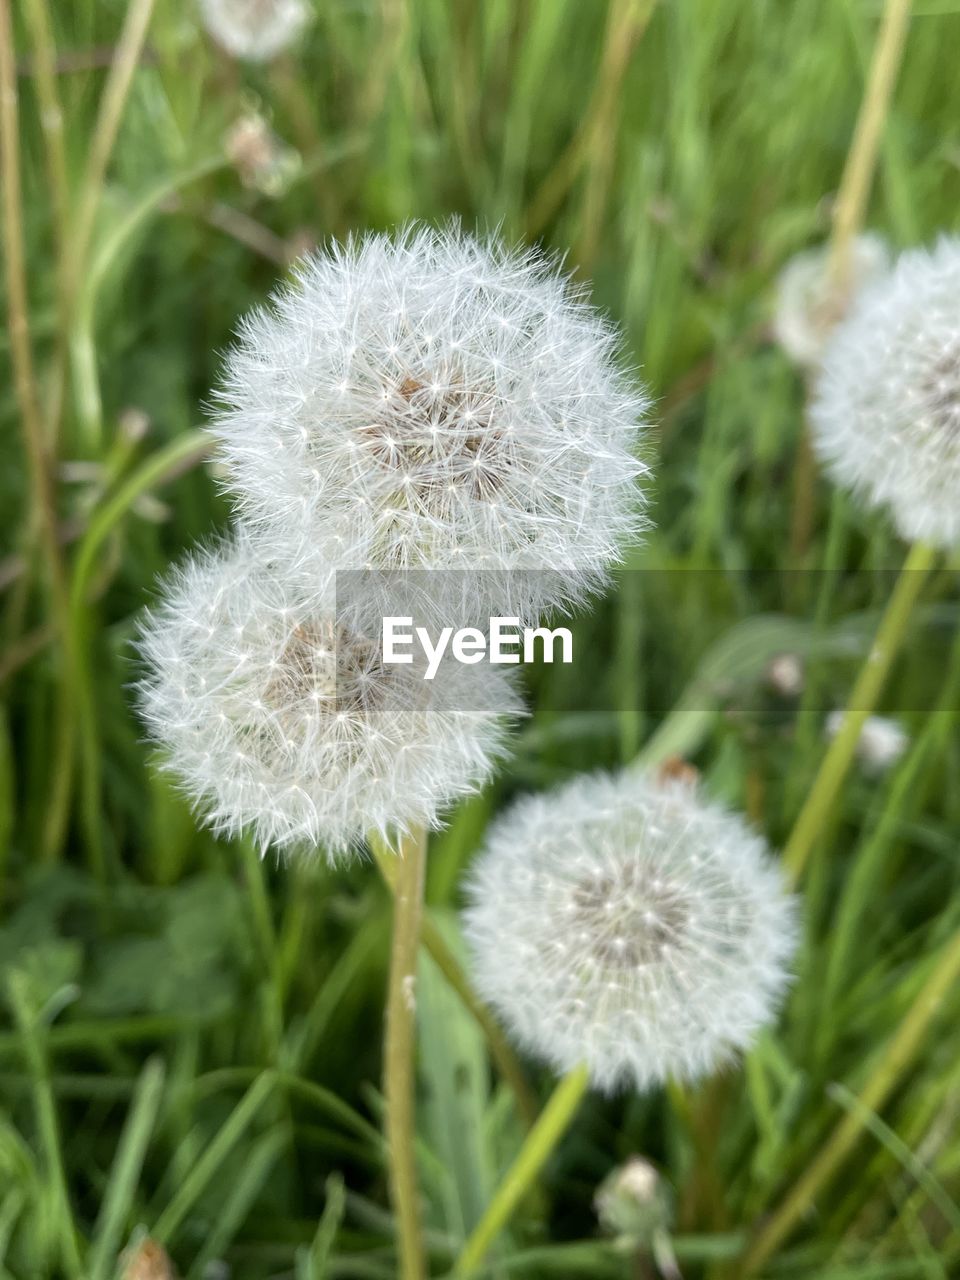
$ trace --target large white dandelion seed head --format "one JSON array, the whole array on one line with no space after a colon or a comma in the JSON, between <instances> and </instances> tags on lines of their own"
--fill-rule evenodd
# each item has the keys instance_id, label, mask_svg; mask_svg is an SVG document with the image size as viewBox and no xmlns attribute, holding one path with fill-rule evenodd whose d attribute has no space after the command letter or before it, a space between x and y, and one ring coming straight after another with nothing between
<instances>
[{"instance_id":1,"label":"large white dandelion seed head","mask_svg":"<svg viewBox=\"0 0 960 1280\"><path fill-rule=\"evenodd\" d=\"M310 20L311 12L306 0L198 0L203 23L214 40L228 53L237 58L250 61L268 61L293 44Z\"/></svg>"},{"instance_id":2,"label":"large white dandelion seed head","mask_svg":"<svg viewBox=\"0 0 960 1280\"><path fill-rule=\"evenodd\" d=\"M756 1031L771 1020L786 985L796 935L794 903L765 844L741 818L700 797L693 783L624 772L617 776L583 776L553 793L521 800L496 823L470 878L464 923L478 992L496 1009L527 1050L563 1073L584 1062L596 1087L608 1090L630 1084L642 1090L672 1077L692 1081L715 1068L750 1043Z\"/></svg>"},{"instance_id":3,"label":"large white dandelion seed head","mask_svg":"<svg viewBox=\"0 0 960 1280\"><path fill-rule=\"evenodd\" d=\"M302 261L293 284L276 293L272 306L249 315L228 358L214 426L231 491L250 525L307 536L342 568L389 570L553 570L529 614L559 599L577 599L601 582L623 544L643 526L641 480L647 471L636 455L648 398L619 366L617 334L551 261L533 250L509 250L495 239L479 240L454 226L439 230L414 226L394 235L368 235Z\"/></svg>"},{"instance_id":4,"label":"large white dandelion seed head","mask_svg":"<svg viewBox=\"0 0 960 1280\"><path fill-rule=\"evenodd\" d=\"M801 367L813 368L818 365L831 330L838 319L836 291L829 278L830 247L823 245L797 254L788 261L777 281L773 329L775 338L791 360ZM848 302L867 285L877 279L890 268L890 256L886 242L877 234L865 233L852 240L849 252L849 267L844 292Z\"/></svg>"},{"instance_id":5,"label":"large white dandelion seed head","mask_svg":"<svg viewBox=\"0 0 960 1280\"><path fill-rule=\"evenodd\" d=\"M932 250L914 250L903 253L888 276L864 291L828 343L810 414L816 447L838 483L853 489L872 504L889 508L902 537L951 548L960 543L960 237L943 237Z\"/></svg>"},{"instance_id":6,"label":"large white dandelion seed head","mask_svg":"<svg viewBox=\"0 0 960 1280\"><path fill-rule=\"evenodd\" d=\"M176 572L141 631L140 649L148 671L139 688L141 712L171 771L215 830L230 835L249 828L262 848L321 848L331 859L359 846L373 831L388 839L419 825L439 826L441 810L485 781L504 746L508 718L520 709L511 681L499 667L478 674L452 664L438 681L426 682L417 668L383 663L379 633L354 629L333 608L334 574L305 591L296 574L242 537L232 546L195 556Z\"/></svg>"}]
</instances>

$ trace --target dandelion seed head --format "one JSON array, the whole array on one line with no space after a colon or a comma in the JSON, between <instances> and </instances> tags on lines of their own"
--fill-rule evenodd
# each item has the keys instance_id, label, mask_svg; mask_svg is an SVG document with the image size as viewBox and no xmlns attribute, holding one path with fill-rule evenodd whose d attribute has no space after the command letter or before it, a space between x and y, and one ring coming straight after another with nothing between
<instances>
[{"instance_id":1,"label":"dandelion seed head","mask_svg":"<svg viewBox=\"0 0 960 1280\"><path fill-rule=\"evenodd\" d=\"M628 773L581 777L553 793L522 799L495 824L470 879L464 922L478 991L500 1014L527 1050L564 1072L585 1061L594 1084L605 1091L631 1084L643 1089L673 1077L691 1081L712 1070L750 1043L756 1030L771 1020L787 981L787 965L795 940L794 905L763 841L740 818L705 800L688 781Z\"/></svg>"},{"instance_id":2,"label":"dandelion seed head","mask_svg":"<svg viewBox=\"0 0 960 1280\"><path fill-rule=\"evenodd\" d=\"M503 749L507 719L519 710L512 684L499 669L484 671L482 683L452 664L441 681L426 682L415 668L382 663L379 635L356 631L333 610L333 571L307 588L293 569L272 559L243 535L234 544L195 556L174 574L141 631L140 650L148 671L139 686L140 707L152 736L163 749L166 764L216 831L232 835L249 828L262 848L322 848L331 859L357 848L372 831L388 839L420 825L438 826L443 808L480 787Z\"/></svg>"},{"instance_id":3,"label":"dandelion seed head","mask_svg":"<svg viewBox=\"0 0 960 1280\"><path fill-rule=\"evenodd\" d=\"M912 250L902 254L890 274L863 292L828 344L810 413L816 447L838 483L853 489L872 505L888 507L902 537L951 548L960 543L960 238L943 236L932 250Z\"/></svg>"},{"instance_id":4,"label":"dandelion seed head","mask_svg":"<svg viewBox=\"0 0 960 1280\"><path fill-rule=\"evenodd\" d=\"M201 16L207 31L226 52L239 59L251 61L268 61L293 44L310 20L310 9L305 0L199 0Z\"/></svg>"},{"instance_id":5,"label":"dandelion seed head","mask_svg":"<svg viewBox=\"0 0 960 1280\"><path fill-rule=\"evenodd\" d=\"M620 368L616 333L548 259L533 251L510 251L496 241L475 239L454 226L440 231L416 226L394 235L368 235L303 260L292 286L280 290L270 307L248 316L228 360L213 427L234 493L246 520L272 538L303 536L323 548L336 533L340 568L491 570L559 570L546 591L577 599L600 583L625 541L643 527L641 481L647 470L635 456L649 399ZM555 601L537 599L531 613Z\"/></svg>"},{"instance_id":6,"label":"dandelion seed head","mask_svg":"<svg viewBox=\"0 0 960 1280\"><path fill-rule=\"evenodd\" d=\"M903 726L894 719L878 716L868 716L862 726L856 748L857 758L868 773L879 774L887 771L899 761L909 745L910 738ZM837 709L829 714L825 727L827 737L832 739L839 733L845 718L845 711Z\"/></svg>"},{"instance_id":7,"label":"dandelion seed head","mask_svg":"<svg viewBox=\"0 0 960 1280\"><path fill-rule=\"evenodd\" d=\"M804 368L814 368L818 365L831 330L838 319L836 297L828 275L830 247L823 245L797 254L788 261L777 281L773 329L777 341L793 362ZM889 270L890 256L886 242L876 234L866 233L854 238L850 246L849 271L845 289L848 299L854 297L867 285Z\"/></svg>"}]
</instances>

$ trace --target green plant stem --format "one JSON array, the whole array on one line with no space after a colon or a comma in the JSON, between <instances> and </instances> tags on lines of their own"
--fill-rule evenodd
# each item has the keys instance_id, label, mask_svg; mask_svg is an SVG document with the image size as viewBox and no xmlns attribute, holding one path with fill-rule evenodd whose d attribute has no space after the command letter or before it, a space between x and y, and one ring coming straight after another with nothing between
<instances>
[{"instance_id":1,"label":"green plant stem","mask_svg":"<svg viewBox=\"0 0 960 1280\"><path fill-rule=\"evenodd\" d=\"M857 1098L855 1107L848 1112L807 1170L794 1185L780 1207L772 1216L746 1252L738 1275L745 1276L755 1273L768 1261L783 1240L787 1238L850 1151L865 1127L865 1118L880 1109L915 1056L925 1032L951 988L960 976L960 934L959 930L945 945L935 966Z\"/></svg>"},{"instance_id":2,"label":"green plant stem","mask_svg":"<svg viewBox=\"0 0 960 1280\"><path fill-rule=\"evenodd\" d=\"M914 605L936 558L936 550L918 542L912 547L902 568L873 644L861 669L848 702L840 729L828 749L784 850L783 862L792 879L796 881L802 874L818 837L822 834L837 796L852 763L863 724L877 703L893 661L899 650Z\"/></svg>"},{"instance_id":3,"label":"green plant stem","mask_svg":"<svg viewBox=\"0 0 960 1280\"><path fill-rule=\"evenodd\" d=\"M393 931L386 1014L384 1060L385 1136L387 1140L391 1195L397 1223L400 1280L424 1280L426 1273L421 1226L415 1151L415 1072L414 1065L416 1028L415 1005L416 974L424 893L427 835L421 828L403 840L398 858L395 880Z\"/></svg>"},{"instance_id":4,"label":"green plant stem","mask_svg":"<svg viewBox=\"0 0 960 1280\"><path fill-rule=\"evenodd\" d=\"M212 442L204 432L197 430L183 434L155 452L130 474L92 515L76 554L70 586L70 612L71 644L78 676L76 710L81 750L80 813L91 870L102 879L106 871L106 857L102 835L100 743L92 681L89 677L88 605L91 579L104 543L140 496L189 468L212 448Z\"/></svg>"},{"instance_id":5,"label":"green plant stem","mask_svg":"<svg viewBox=\"0 0 960 1280\"><path fill-rule=\"evenodd\" d=\"M468 978L456 956L447 943L440 929L427 910L421 924L421 941L448 983L477 1023L486 1040L493 1061L500 1075L512 1090L520 1117L528 1130L537 1121L539 1106L520 1062L496 1020L472 990ZM395 892L396 858L376 837L371 837L370 846L382 875L391 892Z\"/></svg>"},{"instance_id":6,"label":"green plant stem","mask_svg":"<svg viewBox=\"0 0 960 1280\"><path fill-rule=\"evenodd\" d=\"M62 367L69 324L69 280L67 258L70 235L69 186L64 133L64 120L56 73L56 49L47 0L25 0L24 15L30 34L34 56L34 76L40 113L40 123L43 137L56 251L59 322L57 341L59 349L54 368ZM62 380L56 376L52 379L50 403L46 406L49 428L48 445L54 451L61 410Z\"/></svg>"},{"instance_id":7,"label":"green plant stem","mask_svg":"<svg viewBox=\"0 0 960 1280\"><path fill-rule=\"evenodd\" d=\"M457 1261L455 1275L467 1276L481 1264L488 1250L509 1220L517 1206L534 1183L539 1173L568 1128L589 1084L589 1075L586 1067L581 1065L566 1075L557 1086L496 1191L482 1218L468 1239Z\"/></svg>"},{"instance_id":8,"label":"green plant stem","mask_svg":"<svg viewBox=\"0 0 960 1280\"><path fill-rule=\"evenodd\" d=\"M850 247L863 222L876 167L880 144L904 48L912 0L886 0L883 14L872 57L867 83L833 211L828 273L842 302L850 284Z\"/></svg>"},{"instance_id":9,"label":"green plant stem","mask_svg":"<svg viewBox=\"0 0 960 1280\"><path fill-rule=\"evenodd\" d=\"M66 577L58 537L56 503L51 473L52 461L40 410L30 339L20 177L19 118L13 39L9 0L0 0L0 186L3 192L3 239L9 331L15 388L31 484L30 528L38 533L45 558L52 617L62 645L61 685L50 776L50 802L41 844L41 857L54 856L61 846L66 824L74 741L75 663L71 645Z\"/></svg>"},{"instance_id":10,"label":"green plant stem","mask_svg":"<svg viewBox=\"0 0 960 1280\"><path fill-rule=\"evenodd\" d=\"M51 1085L44 1032L28 998L25 977L16 971L7 982L7 993L19 1034L21 1048L31 1078L36 1119L41 1149L44 1157L48 1200L46 1208L51 1225L55 1227L59 1240L60 1257L64 1274L72 1280L79 1280L83 1272L69 1196L53 1090Z\"/></svg>"}]
</instances>

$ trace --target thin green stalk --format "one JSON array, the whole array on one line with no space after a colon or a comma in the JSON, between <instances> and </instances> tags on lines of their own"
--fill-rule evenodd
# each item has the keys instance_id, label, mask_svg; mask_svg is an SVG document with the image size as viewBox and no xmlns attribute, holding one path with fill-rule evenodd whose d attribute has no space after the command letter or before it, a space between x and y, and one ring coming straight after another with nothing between
<instances>
[{"instance_id":1,"label":"thin green stalk","mask_svg":"<svg viewBox=\"0 0 960 1280\"><path fill-rule=\"evenodd\" d=\"M496 1191L482 1218L468 1239L457 1261L454 1274L467 1276L481 1264L488 1250L507 1223L518 1205L534 1184L539 1173L568 1128L588 1088L589 1076L586 1066L579 1066L565 1076L556 1088Z\"/></svg>"},{"instance_id":2,"label":"thin green stalk","mask_svg":"<svg viewBox=\"0 0 960 1280\"><path fill-rule=\"evenodd\" d=\"M0 0L0 184L3 194L3 236L9 333L15 388L31 485L30 527L38 532L46 563L50 601L54 624L61 640L63 666L50 779L50 798L40 852L43 857L53 856L61 846L66 824L73 754L75 667L71 644L66 577L58 537L56 504L52 478L52 460L42 419L34 371L29 326L28 297L22 216L17 81L9 0Z\"/></svg>"},{"instance_id":3,"label":"thin green stalk","mask_svg":"<svg viewBox=\"0 0 960 1280\"><path fill-rule=\"evenodd\" d=\"M814 782L784 850L783 862L792 879L797 880L803 872L816 841L823 832L841 787L852 763L863 724L877 703L893 661L898 652L915 603L937 556L935 549L919 543L912 547L903 566L872 646L858 676L845 711L841 728L829 746Z\"/></svg>"},{"instance_id":4,"label":"thin green stalk","mask_svg":"<svg viewBox=\"0 0 960 1280\"><path fill-rule=\"evenodd\" d=\"M427 1274L422 1236L415 1152L415 1077L414 1062L416 1033L415 989L425 878L427 834L419 829L403 840L397 862L395 880L393 933L386 1012L384 1060L385 1135L387 1140L391 1193L397 1224L400 1280L423 1280Z\"/></svg>"},{"instance_id":5,"label":"thin green stalk","mask_svg":"<svg viewBox=\"0 0 960 1280\"><path fill-rule=\"evenodd\" d=\"M55 366L62 366L63 350L69 323L69 276L67 266L70 236L68 171L64 138L64 120L56 75L56 49L47 0L25 0L24 15L31 36L35 85L40 111L40 120L50 192L50 199L55 239L59 318L57 341L61 348ZM60 418L61 379L56 376L52 379L51 398L47 413L50 433L47 443L51 449L56 450L55 434Z\"/></svg>"},{"instance_id":6,"label":"thin green stalk","mask_svg":"<svg viewBox=\"0 0 960 1280\"><path fill-rule=\"evenodd\" d=\"M72 324L107 170L135 70L138 64L156 0L131 0L127 12L101 99L77 206L68 265L68 308ZM99 414L85 396L79 408L81 424L86 431L88 445L97 445L100 431ZM72 349L78 336L71 333L70 340ZM82 342L77 349L78 358L83 352ZM86 420L92 412L95 419Z\"/></svg>"},{"instance_id":7,"label":"thin green stalk","mask_svg":"<svg viewBox=\"0 0 960 1280\"><path fill-rule=\"evenodd\" d=\"M857 1098L855 1107L849 1110L807 1170L794 1185L778 1210L773 1214L745 1254L739 1275L747 1276L760 1270L794 1229L845 1159L864 1130L866 1117L879 1111L911 1063L932 1020L960 975L960 934L959 930L945 945L933 969Z\"/></svg>"},{"instance_id":8,"label":"thin green stalk","mask_svg":"<svg viewBox=\"0 0 960 1280\"><path fill-rule=\"evenodd\" d=\"M876 169L880 145L903 52L912 0L886 0L883 16L872 56L868 78L833 209L827 268L832 287L831 318L838 321L844 312L851 283L851 246L863 223ZM812 531L816 491L816 461L807 426L804 422L797 452L790 539L791 561L799 565L805 555Z\"/></svg>"},{"instance_id":9,"label":"thin green stalk","mask_svg":"<svg viewBox=\"0 0 960 1280\"><path fill-rule=\"evenodd\" d=\"M184 1219L244 1134L278 1083L277 1073L268 1070L261 1073L240 1100L216 1135L193 1166L154 1225L151 1234L160 1244L167 1244L173 1239Z\"/></svg>"},{"instance_id":10,"label":"thin green stalk","mask_svg":"<svg viewBox=\"0 0 960 1280\"><path fill-rule=\"evenodd\" d=\"M88 1280L109 1280L115 1268L129 1214L134 1204L144 1158L159 1110L164 1084L164 1067L160 1058L151 1058L145 1065L136 1086L136 1091L122 1132L98 1217L86 1273Z\"/></svg>"},{"instance_id":11,"label":"thin green stalk","mask_svg":"<svg viewBox=\"0 0 960 1280\"><path fill-rule=\"evenodd\" d=\"M7 990L19 1036L20 1044L31 1078L39 1141L43 1153L48 1188L50 1220L56 1226L61 1261L65 1275L79 1280L83 1273L79 1252L76 1229L70 1204L54 1096L50 1081L46 1050L35 1012L30 1006L22 974L14 973L8 981Z\"/></svg>"},{"instance_id":12,"label":"thin green stalk","mask_svg":"<svg viewBox=\"0 0 960 1280\"><path fill-rule=\"evenodd\" d=\"M849 286L850 247L863 222L877 162L878 153L905 44L912 0L887 0L874 49L866 88L833 210L831 243L828 270L838 292L842 296Z\"/></svg>"},{"instance_id":13,"label":"thin green stalk","mask_svg":"<svg viewBox=\"0 0 960 1280\"><path fill-rule=\"evenodd\" d=\"M521 1064L500 1027L486 1006L477 998L459 961L448 945L436 923L427 911L421 923L421 941L453 990L476 1021L486 1040L491 1057L502 1078L512 1090L521 1118L528 1129L535 1123L539 1112L538 1103ZM384 879L391 891L395 892L396 858L376 837L371 837L370 845Z\"/></svg>"},{"instance_id":14,"label":"thin green stalk","mask_svg":"<svg viewBox=\"0 0 960 1280\"><path fill-rule=\"evenodd\" d=\"M77 551L70 586L70 611L71 645L78 677L76 707L81 749L81 817L91 868L100 878L106 873L106 859L102 834L100 744L92 681L88 678L88 597L92 576L105 541L141 495L180 474L208 452L213 444L204 432L197 430L182 434L147 458L93 514Z\"/></svg>"}]
</instances>

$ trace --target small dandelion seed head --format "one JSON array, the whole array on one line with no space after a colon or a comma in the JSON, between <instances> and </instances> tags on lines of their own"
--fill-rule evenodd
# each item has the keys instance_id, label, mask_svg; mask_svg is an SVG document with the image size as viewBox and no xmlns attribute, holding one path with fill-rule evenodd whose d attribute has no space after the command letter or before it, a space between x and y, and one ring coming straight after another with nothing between
<instances>
[{"instance_id":1,"label":"small dandelion seed head","mask_svg":"<svg viewBox=\"0 0 960 1280\"><path fill-rule=\"evenodd\" d=\"M797 254L788 261L777 281L773 328L774 336L789 358L803 368L815 368L819 363L829 334L839 317L837 299L828 275L829 246L820 246ZM849 272L844 291L848 301L889 269L890 257L886 242L877 235L866 233L854 238L850 247Z\"/></svg>"},{"instance_id":2,"label":"small dandelion seed head","mask_svg":"<svg viewBox=\"0 0 960 1280\"><path fill-rule=\"evenodd\" d=\"M829 340L810 412L815 445L838 483L855 490L871 504L888 507L902 537L951 548L960 541L960 237L943 237L933 249L904 252L888 275L865 290Z\"/></svg>"},{"instance_id":3,"label":"small dandelion seed head","mask_svg":"<svg viewBox=\"0 0 960 1280\"><path fill-rule=\"evenodd\" d=\"M621 546L643 526L641 481L647 471L636 455L649 398L620 368L617 334L549 260L536 251L509 250L494 239L479 240L452 226L440 231L416 226L392 235L368 235L303 260L293 285L278 292L271 307L248 316L227 362L213 426L231 486L246 520L272 538L290 537L325 547L337 533L339 568L491 570L557 570L527 609L514 600L510 611L533 617L551 604L579 598L601 583ZM535 574L526 583L536 596Z\"/></svg>"},{"instance_id":4,"label":"small dandelion seed head","mask_svg":"<svg viewBox=\"0 0 960 1280\"><path fill-rule=\"evenodd\" d=\"M857 743L856 754L865 771L871 774L879 774L887 771L899 761L909 746L910 740L908 733L897 720L879 716L868 716L863 723ZM825 727L827 737L831 739L837 735L842 727L845 716L844 710L836 709L828 715Z\"/></svg>"},{"instance_id":5,"label":"small dandelion seed head","mask_svg":"<svg viewBox=\"0 0 960 1280\"><path fill-rule=\"evenodd\" d=\"M160 602L142 626L139 646L147 671L139 686L140 707L152 736L163 749L166 764L216 831L233 835L250 828L261 847L323 849L331 859L358 847L372 831L389 838L419 825L438 826L442 809L483 783L503 748L508 718L519 710L512 682L499 668L485 671L480 682L454 663L439 681L426 682L416 668L383 664L378 633L357 632L333 610L333 572L306 588L293 567L273 560L244 534L233 544L195 556L166 583Z\"/></svg>"},{"instance_id":6,"label":"small dandelion seed head","mask_svg":"<svg viewBox=\"0 0 960 1280\"><path fill-rule=\"evenodd\" d=\"M268 61L292 45L309 22L311 14L306 0L199 0L201 16L205 27L214 40L231 56L248 61Z\"/></svg>"},{"instance_id":7,"label":"small dandelion seed head","mask_svg":"<svg viewBox=\"0 0 960 1280\"><path fill-rule=\"evenodd\" d=\"M243 185L273 198L283 194L295 176L300 166L300 156L296 151L286 145L270 128L266 120L256 112L248 112L237 119L224 136L224 152L236 170Z\"/></svg>"},{"instance_id":8,"label":"small dandelion seed head","mask_svg":"<svg viewBox=\"0 0 960 1280\"><path fill-rule=\"evenodd\" d=\"M550 794L522 799L496 823L470 880L464 921L477 987L529 1051L564 1072L585 1061L595 1086L607 1090L630 1084L643 1089L673 1077L691 1081L712 1070L750 1042L756 1030L771 1020L787 982L787 964L796 938L794 905L762 839L739 817L703 799L688 781L627 773L583 777Z\"/></svg>"}]
</instances>

